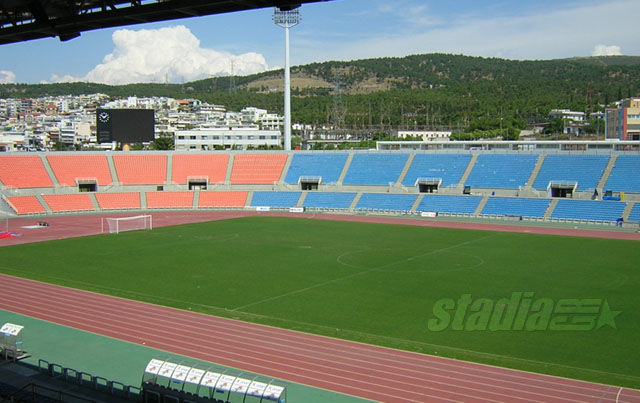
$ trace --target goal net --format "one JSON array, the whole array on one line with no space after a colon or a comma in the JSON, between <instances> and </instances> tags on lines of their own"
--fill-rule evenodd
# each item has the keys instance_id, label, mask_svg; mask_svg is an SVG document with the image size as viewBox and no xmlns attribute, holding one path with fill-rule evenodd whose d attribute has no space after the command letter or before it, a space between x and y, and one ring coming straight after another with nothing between
<instances>
[{"instance_id":1,"label":"goal net","mask_svg":"<svg viewBox=\"0 0 640 403\"><path fill-rule=\"evenodd\" d=\"M102 232L116 233L116 234L124 231L141 230L152 230L152 215L138 215L140 216L122 217L113 217L115 218L108 217L102 219Z\"/></svg>"}]
</instances>

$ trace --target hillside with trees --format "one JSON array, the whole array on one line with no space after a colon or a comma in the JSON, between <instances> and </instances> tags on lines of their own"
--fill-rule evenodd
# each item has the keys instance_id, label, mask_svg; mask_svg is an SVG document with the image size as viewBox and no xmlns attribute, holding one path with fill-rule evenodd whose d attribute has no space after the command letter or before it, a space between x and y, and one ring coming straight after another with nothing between
<instances>
[{"instance_id":1,"label":"hillside with trees","mask_svg":"<svg viewBox=\"0 0 640 403\"><path fill-rule=\"evenodd\" d=\"M336 122L346 128L375 128L383 131L392 128L471 128L473 123L494 130L497 122L511 122L517 127L545 120L550 109L561 108L590 112L597 111L622 98L640 95L640 56L595 57L536 61L522 61L443 54L426 54L395 58L381 58L341 62L314 63L292 68L292 108L295 122L321 125ZM250 105L282 113L282 69L244 77L217 77L181 84L134 84L118 86L91 83L21 84L0 84L0 98L16 98L71 94L104 93L112 97L137 96L166 96L176 98L197 98L203 101L223 105L233 111Z\"/></svg>"}]
</instances>

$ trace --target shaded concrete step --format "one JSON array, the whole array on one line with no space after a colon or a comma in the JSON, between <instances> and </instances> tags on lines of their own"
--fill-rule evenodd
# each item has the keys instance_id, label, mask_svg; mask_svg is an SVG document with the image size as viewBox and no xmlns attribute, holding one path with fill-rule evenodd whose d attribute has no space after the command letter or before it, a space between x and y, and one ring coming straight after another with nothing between
<instances>
[{"instance_id":1,"label":"shaded concrete step","mask_svg":"<svg viewBox=\"0 0 640 403\"><path fill-rule=\"evenodd\" d=\"M460 180L457 186L458 188L462 188L463 187L471 172L478 158L478 154L474 154L471 158L468 165L460 179Z\"/></svg>"}]
</instances>

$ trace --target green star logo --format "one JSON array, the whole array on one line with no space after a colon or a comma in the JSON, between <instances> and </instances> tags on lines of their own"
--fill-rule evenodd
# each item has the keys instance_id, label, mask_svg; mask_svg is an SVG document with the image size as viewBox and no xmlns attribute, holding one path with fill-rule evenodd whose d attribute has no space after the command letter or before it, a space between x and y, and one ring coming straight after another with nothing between
<instances>
[{"instance_id":1,"label":"green star logo","mask_svg":"<svg viewBox=\"0 0 640 403\"><path fill-rule=\"evenodd\" d=\"M617 329L615 322L615 317L619 315L622 311L612 311L609 305L607 300L605 299L604 303L601 310L596 329L599 329L604 326L607 325L613 328L613 329Z\"/></svg>"}]
</instances>

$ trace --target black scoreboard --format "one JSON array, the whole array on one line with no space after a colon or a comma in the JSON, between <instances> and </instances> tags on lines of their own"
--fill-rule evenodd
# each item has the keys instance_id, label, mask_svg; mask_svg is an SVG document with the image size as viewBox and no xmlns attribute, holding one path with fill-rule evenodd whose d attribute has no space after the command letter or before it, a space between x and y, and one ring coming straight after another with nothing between
<instances>
[{"instance_id":1,"label":"black scoreboard","mask_svg":"<svg viewBox=\"0 0 640 403\"><path fill-rule=\"evenodd\" d=\"M112 142L129 143L150 142L154 140L154 129L155 117L153 109L97 109L96 113L97 133L97 143L104 143Z\"/></svg>"}]
</instances>

